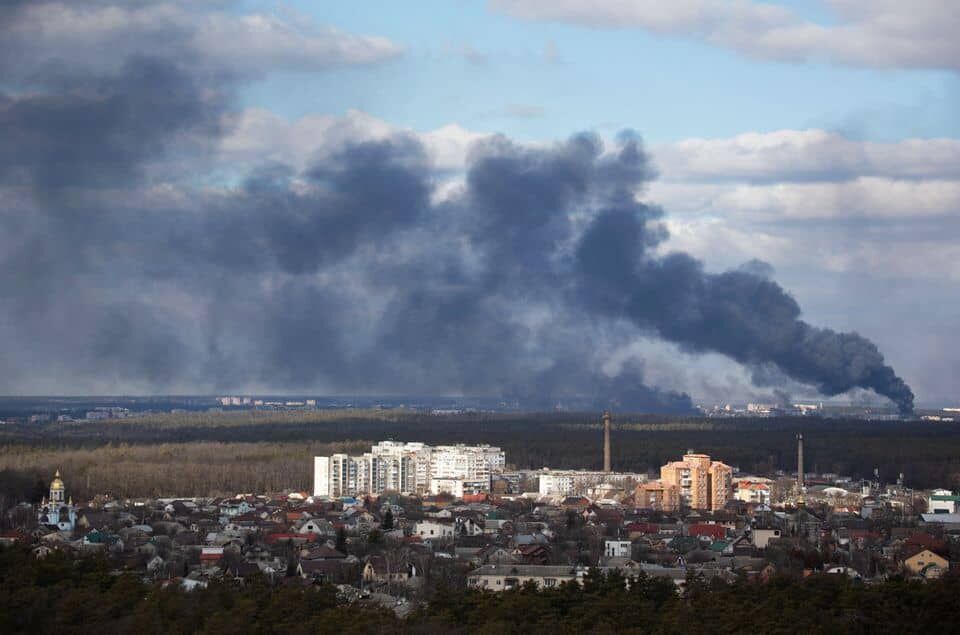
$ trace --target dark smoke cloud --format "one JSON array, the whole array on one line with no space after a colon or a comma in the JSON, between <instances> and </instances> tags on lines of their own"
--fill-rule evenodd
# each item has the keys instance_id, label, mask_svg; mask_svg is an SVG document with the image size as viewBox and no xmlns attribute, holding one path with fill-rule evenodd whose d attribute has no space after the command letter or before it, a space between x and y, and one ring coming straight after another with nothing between
<instances>
[{"instance_id":1,"label":"dark smoke cloud","mask_svg":"<svg viewBox=\"0 0 960 635\"><path fill-rule=\"evenodd\" d=\"M800 309L796 301L776 283L743 269L713 275L704 271L702 263L685 254L673 253L663 257L652 256L648 249L660 239L646 229L650 218L659 214L642 205L620 200L619 207L604 209L585 232L577 251L578 271L582 277L585 301L610 315L623 316L692 352L718 352L746 365L772 363L792 379L816 387L822 394L835 395L857 387L868 388L894 401L902 412L912 412L914 396L907 385L892 371L872 342L854 333L841 333L811 326L799 319Z\"/></svg>"},{"instance_id":2,"label":"dark smoke cloud","mask_svg":"<svg viewBox=\"0 0 960 635\"><path fill-rule=\"evenodd\" d=\"M211 151L225 133L237 80L169 57L131 59L98 75L65 73L63 65L27 90L0 96L0 217L9 231L0 240L0 337L4 350L2 390L15 392L144 390L190 392L265 388L305 391L498 395L531 407L613 407L624 410L690 411L689 396L645 385L643 361L631 356L611 372L608 359L640 336L661 337L692 353L718 352L752 368L769 366L828 395L868 387L909 409L913 397L870 342L859 336L812 327L799 319L800 309L761 263L714 275L688 255L656 253L667 233L658 222L664 211L637 203L634 195L653 175L638 138L626 133L610 152L594 134L580 134L553 146L533 149L496 137L473 147L461 191L437 201L437 172L417 138L399 133L381 141L349 143L335 153L320 153L304 170L273 162L233 178L226 188L214 176L231 167L210 165Z\"/></svg>"}]
</instances>

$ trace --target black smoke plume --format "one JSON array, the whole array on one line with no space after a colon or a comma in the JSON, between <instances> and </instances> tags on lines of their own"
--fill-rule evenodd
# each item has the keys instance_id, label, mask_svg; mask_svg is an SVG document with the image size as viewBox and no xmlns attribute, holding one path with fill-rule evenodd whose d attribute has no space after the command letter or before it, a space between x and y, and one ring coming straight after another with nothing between
<instances>
[{"instance_id":1,"label":"black smoke plume","mask_svg":"<svg viewBox=\"0 0 960 635\"><path fill-rule=\"evenodd\" d=\"M399 133L377 141L347 142L335 151L320 152L304 169L273 162L220 182L235 167L216 164L217 147L229 130L239 78L170 55L111 62L102 73L71 73L69 58L0 79L0 188L0 345L0 393L273 390L357 393L500 395L529 407L572 407L681 412L693 409L688 395L645 385L643 360L631 355L612 369L608 359L639 337L661 337L692 353L717 352L748 366L773 365L789 377L831 395L857 387L872 389L910 411L913 396L868 339L805 324L795 301L774 282L761 264L714 275L689 255L658 253L667 232L657 223L663 211L637 202L635 194L652 176L639 139L626 134L610 152L594 134L580 134L548 147L529 148L497 136L472 148L460 189L438 197L438 172L417 137ZM14 24L17 4L5 16Z\"/></svg>"},{"instance_id":2,"label":"black smoke plume","mask_svg":"<svg viewBox=\"0 0 960 635\"><path fill-rule=\"evenodd\" d=\"M903 414L913 411L913 393L893 371L873 343L855 333L845 333L814 327L799 319L801 311L795 300L774 282L745 268L716 274L706 273L702 263L682 252L656 256L649 251L664 239L663 229L650 227L663 212L636 202L631 189L641 183L626 181L611 193L581 239L577 248L577 266L583 302L608 315L624 317L691 352L718 352L746 365L773 364L794 380L814 386L823 394L835 395L857 387L868 388L892 400ZM631 140L624 151L634 156L637 151Z\"/></svg>"}]
</instances>

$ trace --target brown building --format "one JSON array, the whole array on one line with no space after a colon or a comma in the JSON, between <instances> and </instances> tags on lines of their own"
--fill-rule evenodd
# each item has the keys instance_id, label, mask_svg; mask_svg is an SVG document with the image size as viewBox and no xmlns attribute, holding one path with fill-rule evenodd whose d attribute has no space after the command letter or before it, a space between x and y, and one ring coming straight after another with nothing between
<instances>
[{"instance_id":1,"label":"brown building","mask_svg":"<svg viewBox=\"0 0 960 635\"><path fill-rule=\"evenodd\" d=\"M651 509L666 512L674 512L678 510L680 501L680 491L678 486L657 481L642 483L637 486L634 493L635 505L640 508Z\"/></svg>"},{"instance_id":2,"label":"brown building","mask_svg":"<svg viewBox=\"0 0 960 635\"><path fill-rule=\"evenodd\" d=\"M691 509L716 511L722 509L732 496L732 468L718 461L712 461L709 455L687 452L681 461L671 462L661 467L661 483L665 486L672 485L678 487L680 503Z\"/></svg>"}]
</instances>

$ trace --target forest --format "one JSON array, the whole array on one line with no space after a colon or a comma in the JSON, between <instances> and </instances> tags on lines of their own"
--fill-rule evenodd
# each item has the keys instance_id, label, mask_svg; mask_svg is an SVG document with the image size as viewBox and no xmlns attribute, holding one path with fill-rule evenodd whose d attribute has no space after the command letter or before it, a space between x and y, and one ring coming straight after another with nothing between
<instances>
[{"instance_id":1,"label":"forest","mask_svg":"<svg viewBox=\"0 0 960 635\"><path fill-rule=\"evenodd\" d=\"M430 443L489 443L504 448L509 466L521 469L545 467L599 469L601 465L601 430L598 414L553 413L531 414L486 413L434 415L398 410L325 410L288 412L253 411L163 414L111 421L0 425L0 504L40 498L53 471L60 469L72 495L83 501L97 494L130 497L167 495L192 496L309 489L312 482L312 455L362 451L378 440L419 441ZM960 424L946 423L785 417L716 419L617 414L613 430L613 464L615 470L649 472L688 449L706 452L746 472L765 473L796 470L796 433L805 434L806 470L869 478L877 468L883 481L892 482L903 472L906 487L960 489Z\"/></svg>"},{"instance_id":2,"label":"forest","mask_svg":"<svg viewBox=\"0 0 960 635\"><path fill-rule=\"evenodd\" d=\"M308 585L295 576L273 586L255 577L243 583L211 581L207 588L186 592L176 584L147 584L132 573L113 574L110 562L103 555L76 559L59 551L39 560L25 547L0 548L0 633L241 633L359 633L364 632L449 633L705 633L728 632L797 633L908 633L950 632L960 619L960 578L950 575L926 584L895 579L874 585L864 585L839 576L817 574L802 580L775 578L765 583L745 580L707 584L690 577L682 593L677 592L672 582L643 577L627 580L618 575L603 576L590 571L582 588L571 582L543 592L529 587L499 593L441 589L430 602L401 619L388 610L360 602L347 606L338 601L335 586Z\"/></svg>"}]
</instances>

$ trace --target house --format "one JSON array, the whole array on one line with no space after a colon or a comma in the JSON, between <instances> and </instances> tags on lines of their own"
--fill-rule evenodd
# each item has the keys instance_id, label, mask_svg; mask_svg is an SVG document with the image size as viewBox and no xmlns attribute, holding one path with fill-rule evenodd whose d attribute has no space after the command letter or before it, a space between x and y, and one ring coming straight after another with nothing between
<instances>
[{"instance_id":1,"label":"house","mask_svg":"<svg viewBox=\"0 0 960 635\"><path fill-rule=\"evenodd\" d=\"M535 533L533 534L519 534L514 536L511 540L512 543L515 547L520 546L538 544L545 545L549 545L549 539L546 535L539 533Z\"/></svg>"},{"instance_id":2,"label":"house","mask_svg":"<svg viewBox=\"0 0 960 635\"><path fill-rule=\"evenodd\" d=\"M949 569L949 561L926 548L918 553L904 560L904 569L911 575L931 579L939 576Z\"/></svg>"},{"instance_id":3,"label":"house","mask_svg":"<svg viewBox=\"0 0 960 635\"><path fill-rule=\"evenodd\" d=\"M477 589L496 591L503 591L518 587L528 582L534 582L538 588L553 588L565 582L577 580L577 569L569 566L518 565L504 564L488 564L470 572L468 580L468 586Z\"/></svg>"},{"instance_id":4,"label":"house","mask_svg":"<svg viewBox=\"0 0 960 635\"><path fill-rule=\"evenodd\" d=\"M210 566L218 564L223 557L224 551L224 547L207 546L201 547L200 558L201 566Z\"/></svg>"},{"instance_id":5,"label":"house","mask_svg":"<svg viewBox=\"0 0 960 635\"><path fill-rule=\"evenodd\" d=\"M77 522L77 526L83 530L104 530L108 529L112 526L114 518L112 514L104 512L98 512L90 510L84 510L79 515Z\"/></svg>"},{"instance_id":6,"label":"house","mask_svg":"<svg viewBox=\"0 0 960 635\"><path fill-rule=\"evenodd\" d=\"M701 523L691 524L688 528L688 535L694 537L706 537L712 540L723 540L726 536L726 529L722 525Z\"/></svg>"},{"instance_id":7,"label":"house","mask_svg":"<svg viewBox=\"0 0 960 635\"><path fill-rule=\"evenodd\" d=\"M918 531L909 536L903 543L900 553L901 558L905 559L920 552L925 549L929 550L939 555L945 555L949 553L948 547L946 542L927 533Z\"/></svg>"},{"instance_id":8,"label":"house","mask_svg":"<svg viewBox=\"0 0 960 635\"><path fill-rule=\"evenodd\" d=\"M742 536L737 538L731 543L727 547L724 551L730 550L734 557L753 557L756 553L757 549L749 536Z\"/></svg>"},{"instance_id":9,"label":"house","mask_svg":"<svg viewBox=\"0 0 960 635\"><path fill-rule=\"evenodd\" d=\"M480 549L476 556L479 562L486 564L494 564L509 563L513 564L518 563L518 558L513 555L509 550L497 545L490 545Z\"/></svg>"},{"instance_id":10,"label":"house","mask_svg":"<svg viewBox=\"0 0 960 635\"><path fill-rule=\"evenodd\" d=\"M404 583L417 576L419 572L414 564L407 562L393 562L382 556L370 556L365 564L362 573L362 579L367 584L377 584Z\"/></svg>"},{"instance_id":11,"label":"house","mask_svg":"<svg viewBox=\"0 0 960 635\"><path fill-rule=\"evenodd\" d=\"M221 515L227 518L231 518L245 514L251 511L253 508L249 503L244 500L232 501L221 504L219 510Z\"/></svg>"},{"instance_id":12,"label":"house","mask_svg":"<svg viewBox=\"0 0 960 635\"><path fill-rule=\"evenodd\" d=\"M751 540L754 546L758 549L765 549L770 541L773 539L779 539L782 533L780 529L770 528L754 528L751 533Z\"/></svg>"},{"instance_id":13,"label":"house","mask_svg":"<svg viewBox=\"0 0 960 635\"><path fill-rule=\"evenodd\" d=\"M484 526L476 520L468 516L461 516L456 518L455 523L455 530L457 535L464 536L474 536L483 535L484 531Z\"/></svg>"},{"instance_id":14,"label":"house","mask_svg":"<svg viewBox=\"0 0 960 635\"><path fill-rule=\"evenodd\" d=\"M960 502L960 496L956 496L949 490L939 489L932 492L927 501L927 513L937 514L935 513L956 514L958 509L957 503Z\"/></svg>"},{"instance_id":15,"label":"house","mask_svg":"<svg viewBox=\"0 0 960 635\"><path fill-rule=\"evenodd\" d=\"M347 583L356 580L356 567L342 559L317 560L299 559L297 567L297 574L303 579L335 583Z\"/></svg>"},{"instance_id":16,"label":"house","mask_svg":"<svg viewBox=\"0 0 960 635\"><path fill-rule=\"evenodd\" d=\"M580 496L568 496L562 501L561 506L564 510L573 510L579 513L584 512L591 504L588 498Z\"/></svg>"},{"instance_id":17,"label":"house","mask_svg":"<svg viewBox=\"0 0 960 635\"><path fill-rule=\"evenodd\" d=\"M85 547L104 547L112 549L110 550L122 551L124 546L122 541L118 535L104 531L104 532L93 530L84 536L81 544Z\"/></svg>"},{"instance_id":18,"label":"house","mask_svg":"<svg viewBox=\"0 0 960 635\"><path fill-rule=\"evenodd\" d=\"M657 523L637 522L633 522L626 525L626 529L629 537L632 540L648 534L656 534L660 532L660 525Z\"/></svg>"},{"instance_id":19,"label":"house","mask_svg":"<svg viewBox=\"0 0 960 635\"><path fill-rule=\"evenodd\" d=\"M608 558L630 558L632 551L632 543L627 540L613 540L607 539L604 544L604 555Z\"/></svg>"},{"instance_id":20,"label":"house","mask_svg":"<svg viewBox=\"0 0 960 635\"><path fill-rule=\"evenodd\" d=\"M336 532L330 522L322 519L310 519L303 523L296 531L297 533L304 534L314 534L324 536L335 536Z\"/></svg>"},{"instance_id":21,"label":"house","mask_svg":"<svg viewBox=\"0 0 960 635\"><path fill-rule=\"evenodd\" d=\"M315 546L305 549L301 552L304 559L315 560L338 560L346 558L345 554L325 544Z\"/></svg>"},{"instance_id":22,"label":"house","mask_svg":"<svg viewBox=\"0 0 960 635\"><path fill-rule=\"evenodd\" d=\"M544 565L548 563L550 559L550 550L547 545L539 544L531 544L527 545L519 545L512 554L524 564L533 564Z\"/></svg>"},{"instance_id":23,"label":"house","mask_svg":"<svg viewBox=\"0 0 960 635\"><path fill-rule=\"evenodd\" d=\"M452 539L455 535L455 526L451 523L444 523L433 521L418 521L414 527L413 534L422 538L435 540L442 539Z\"/></svg>"}]
</instances>

